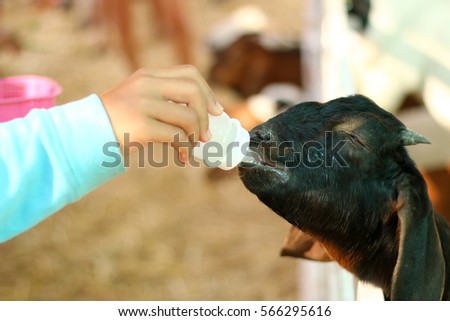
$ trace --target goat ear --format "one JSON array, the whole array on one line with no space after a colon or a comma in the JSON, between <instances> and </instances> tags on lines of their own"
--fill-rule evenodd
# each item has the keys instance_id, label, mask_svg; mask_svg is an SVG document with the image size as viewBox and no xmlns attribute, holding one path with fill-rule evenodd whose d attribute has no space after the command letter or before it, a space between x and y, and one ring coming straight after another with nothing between
<instances>
[{"instance_id":1,"label":"goat ear","mask_svg":"<svg viewBox=\"0 0 450 321\"><path fill-rule=\"evenodd\" d=\"M400 135L403 147L404 146L414 145L421 144L431 144L431 142L423 136L407 128L406 128L401 131L401 135Z\"/></svg>"},{"instance_id":2,"label":"goat ear","mask_svg":"<svg viewBox=\"0 0 450 321\"><path fill-rule=\"evenodd\" d=\"M428 196L425 183L421 177L418 177L420 181L409 182L399 189L397 201L397 213L399 220L399 252L392 280L391 293L390 298L393 300L440 300L443 294L445 279L445 263L439 235L435 221L434 214Z\"/></svg>"},{"instance_id":3,"label":"goat ear","mask_svg":"<svg viewBox=\"0 0 450 321\"><path fill-rule=\"evenodd\" d=\"M284 241L284 244L281 251L281 256L289 256L308 259L316 261L321 261L325 262L333 260L328 253L324 248L321 243L309 235L300 230L296 226L292 226L288 233Z\"/></svg>"}]
</instances>

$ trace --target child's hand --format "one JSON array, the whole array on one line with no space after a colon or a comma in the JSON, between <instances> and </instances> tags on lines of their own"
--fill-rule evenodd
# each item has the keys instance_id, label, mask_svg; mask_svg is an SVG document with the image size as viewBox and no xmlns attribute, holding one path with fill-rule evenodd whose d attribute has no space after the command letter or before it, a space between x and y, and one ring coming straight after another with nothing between
<instances>
[{"instance_id":1,"label":"child's hand","mask_svg":"<svg viewBox=\"0 0 450 321\"><path fill-rule=\"evenodd\" d=\"M187 160L189 151L185 149L181 150L174 142L174 137L178 134L181 142L189 142L194 143L200 140L205 141L209 140L211 135L208 129L208 113L219 116L223 109L217 104L212 91L204 79L195 67L186 65L174 67L157 69L142 69L138 71L116 87L100 95L102 101L109 116L116 137L122 148L122 152L129 152L123 149L124 135L128 132L130 141L144 143L151 142L169 142L179 151L181 160Z\"/></svg>"}]
</instances>

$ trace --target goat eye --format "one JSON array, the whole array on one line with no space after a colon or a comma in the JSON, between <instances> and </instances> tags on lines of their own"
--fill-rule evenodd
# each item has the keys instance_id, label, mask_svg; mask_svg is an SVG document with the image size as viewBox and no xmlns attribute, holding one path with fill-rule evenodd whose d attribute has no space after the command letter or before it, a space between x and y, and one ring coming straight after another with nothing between
<instances>
[{"instance_id":1,"label":"goat eye","mask_svg":"<svg viewBox=\"0 0 450 321\"><path fill-rule=\"evenodd\" d=\"M343 132L348 136L349 136L352 141L358 144L363 147L366 147L364 143L360 140L358 136L353 133L349 132Z\"/></svg>"}]
</instances>

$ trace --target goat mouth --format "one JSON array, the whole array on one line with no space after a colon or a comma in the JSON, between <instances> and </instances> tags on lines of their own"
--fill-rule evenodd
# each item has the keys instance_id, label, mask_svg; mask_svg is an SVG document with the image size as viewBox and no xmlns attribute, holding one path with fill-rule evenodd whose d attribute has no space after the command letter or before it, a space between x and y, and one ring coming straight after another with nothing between
<instances>
[{"instance_id":1,"label":"goat mouth","mask_svg":"<svg viewBox=\"0 0 450 321\"><path fill-rule=\"evenodd\" d=\"M261 167L280 171L284 171L285 167L280 164L277 161L273 160L268 156L264 155L262 151L250 147L247 152L244 158L239 165L240 167L247 168L252 168L256 167L261 168Z\"/></svg>"},{"instance_id":2,"label":"goat mouth","mask_svg":"<svg viewBox=\"0 0 450 321\"><path fill-rule=\"evenodd\" d=\"M260 154L257 149L249 148L247 153L244 158L239 165L241 177L245 182L245 178L248 174L255 173L263 174L263 181L269 182L275 183L275 182L283 184L287 183L289 179L289 174L284 166L280 166L276 161L272 161L269 157L265 157ZM270 173L274 175L269 181L266 178L265 173L269 174ZM260 177L260 175L256 175L256 176ZM258 170L254 172L253 170Z\"/></svg>"}]
</instances>

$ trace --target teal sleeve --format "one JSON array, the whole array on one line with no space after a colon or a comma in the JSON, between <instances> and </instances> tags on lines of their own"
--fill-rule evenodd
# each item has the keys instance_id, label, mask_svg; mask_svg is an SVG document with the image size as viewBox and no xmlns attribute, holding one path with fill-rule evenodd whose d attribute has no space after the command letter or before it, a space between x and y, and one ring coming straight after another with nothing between
<instances>
[{"instance_id":1,"label":"teal sleeve","mask_svg":"<svg viewBox=\"0 0 450 321\"><path fill-rule=\"evenodd\" d=\"M49 109L34 109L26 117L0 124L0 242L5 241L30 228L66 205L77 200L103 183L124 172L123 160L113 130L106 112L99 97L94 94L84 99Z\"/></svg>"}]
</instances>

